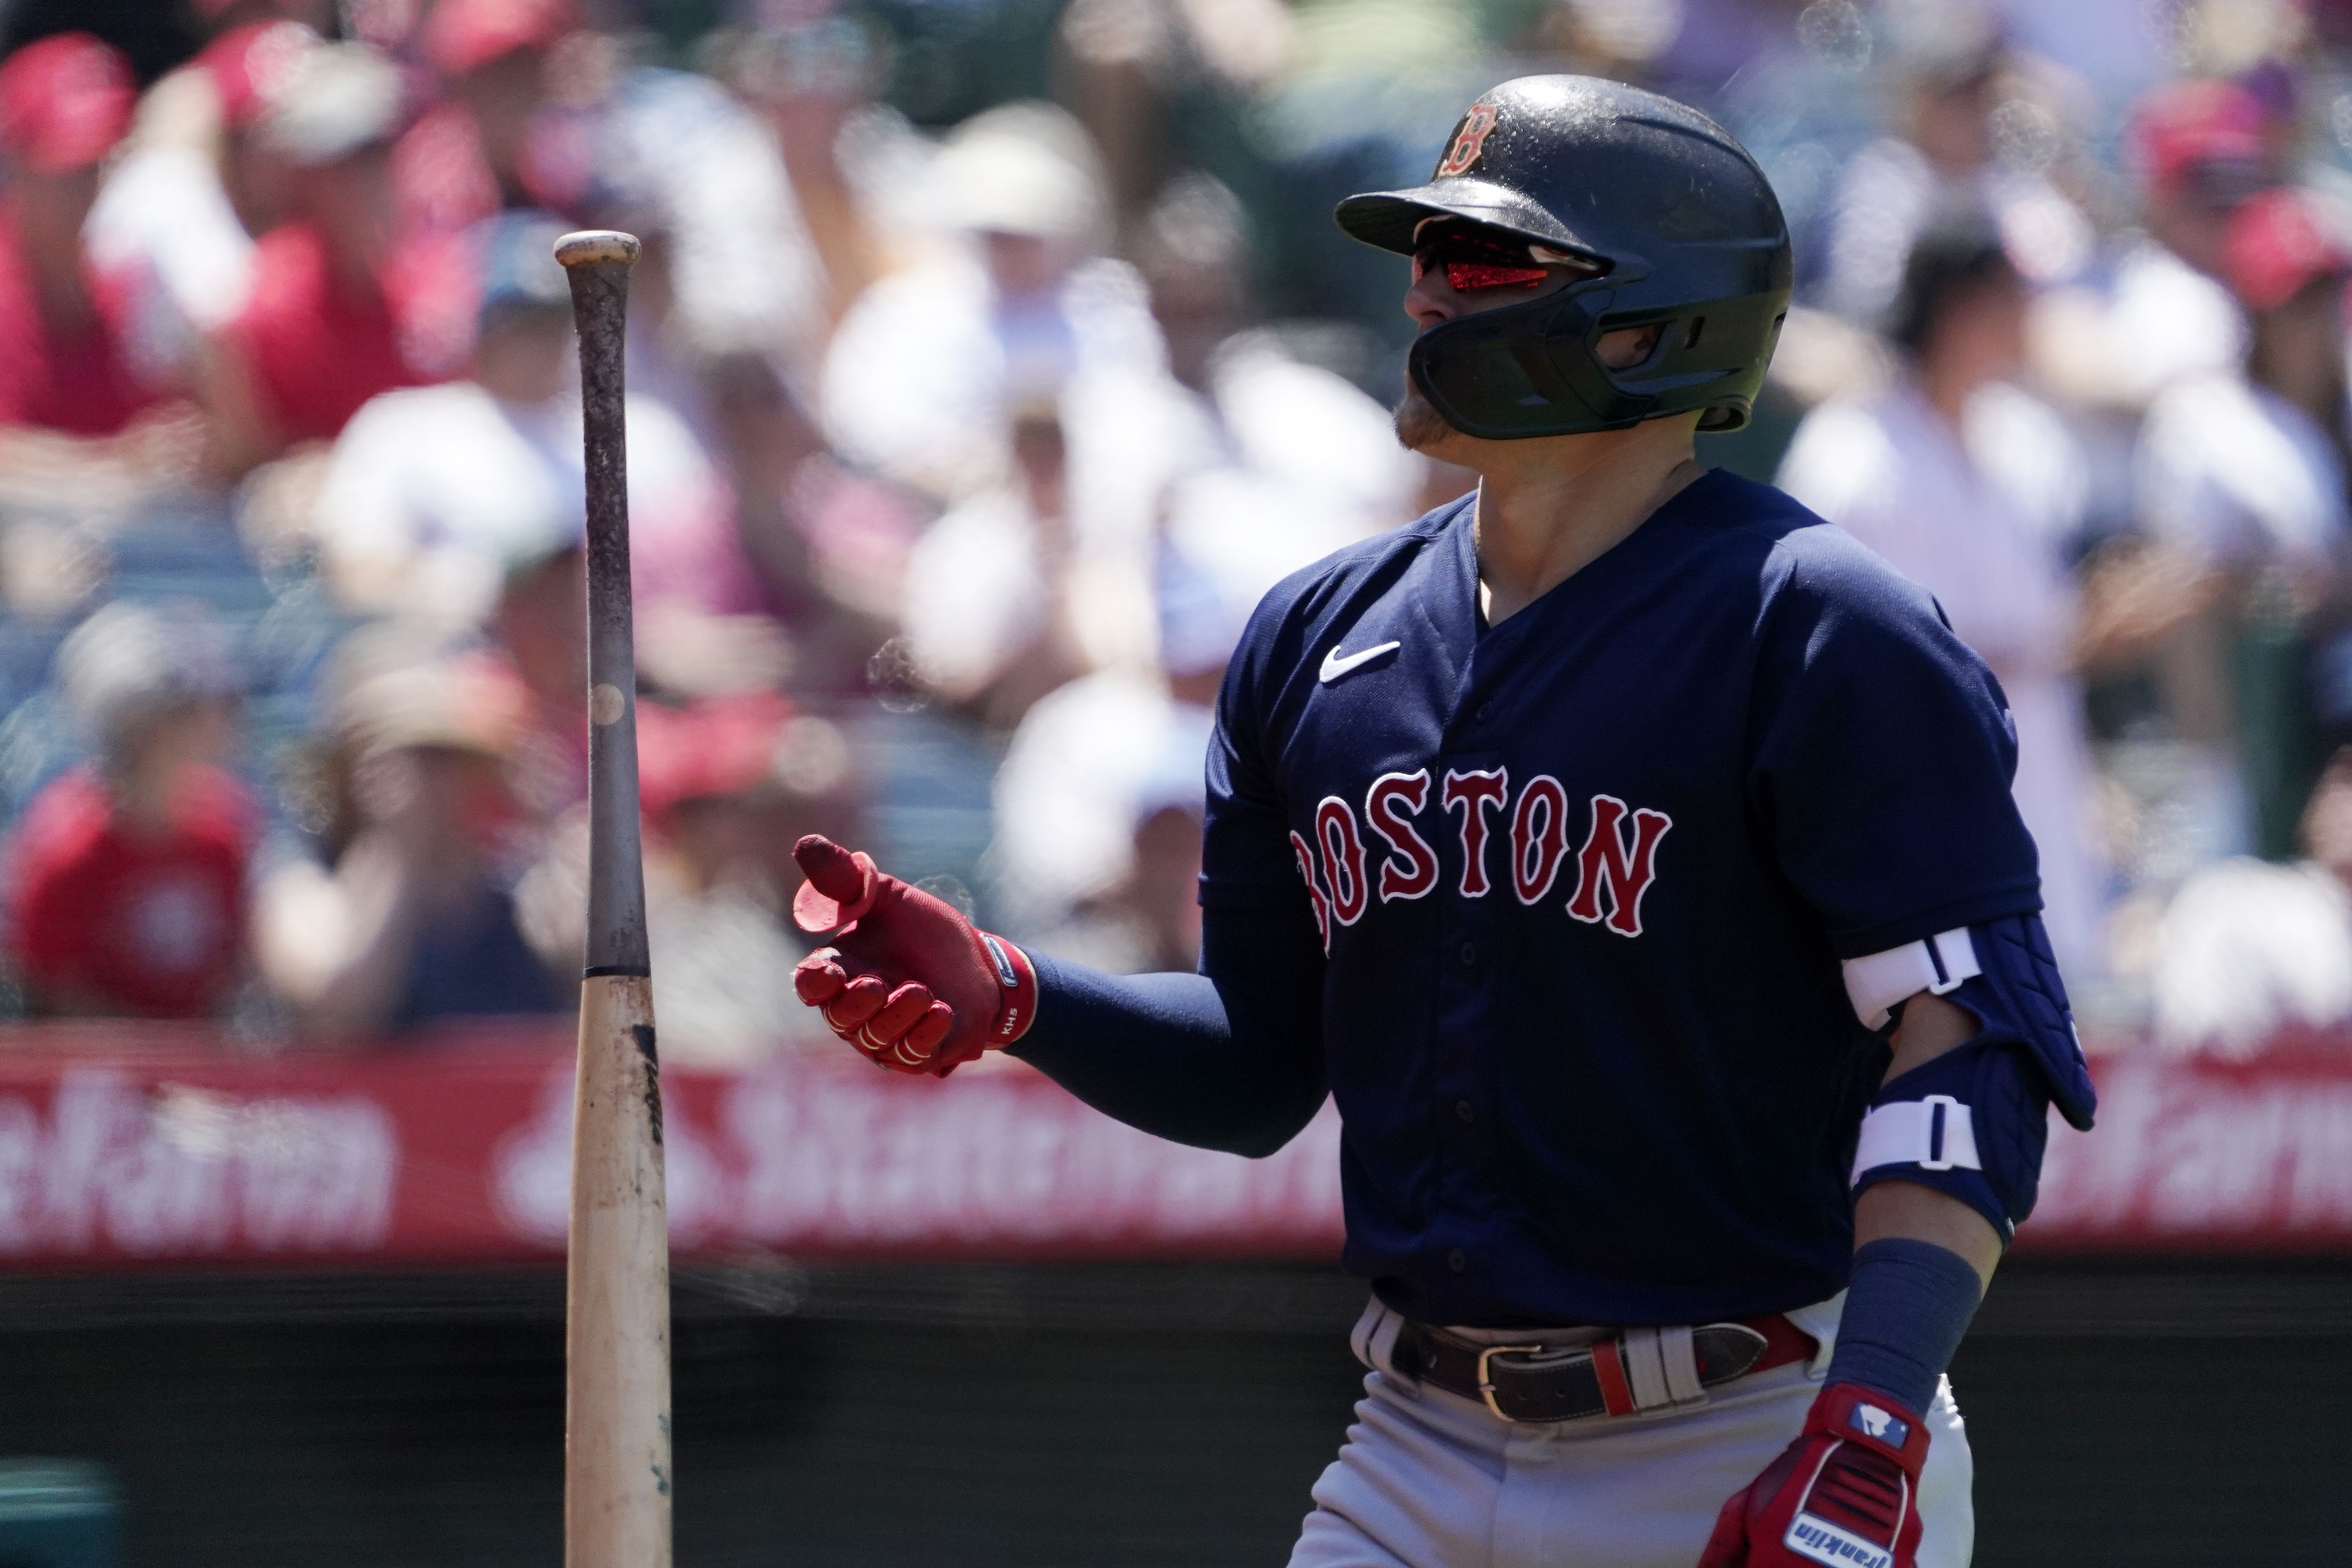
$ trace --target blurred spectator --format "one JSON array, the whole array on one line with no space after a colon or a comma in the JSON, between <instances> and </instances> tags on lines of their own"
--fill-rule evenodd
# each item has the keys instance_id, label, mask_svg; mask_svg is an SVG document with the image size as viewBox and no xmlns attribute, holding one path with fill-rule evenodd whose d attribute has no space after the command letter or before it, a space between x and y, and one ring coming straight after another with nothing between
<instances>
[{"instance_id":1,"label":"blurred spectator","mask_svg":"<svg viewBox=\"0 0 2352 1568\"><path fill-rule=\"evenodd\" d=\"M220 1016L241 976L245 952L246 877L257 829L253 802L221 765L232 752L234 674L218 630L195 611L117 603L90 616L58 650L58 682L95 747L95 761L60 776L35 797L10 840L7 909L9 951L35 1014L48 1016Z\"/></svg>"},{"instance_id":2,"label":"blurred spectator","mask_svg":"<svg viewBox=\"0 0 2352 1568\"><path fill-rule=\"evenodd\" d=\"M1807 416L1783 462L1778 483L1823 517L1844 527L1937 596L1955 630L1996 672L2013 714L2019 757L2013 793L2039 851L2045 925L2068 974L2085 978L2105 969L2099 930L2103 879L2095 860L2094 778L2077 668L2081 610L2063 548L2081 521L2087 482L2082 458L2054 414L2009 383L2022 364L2027 289L1990 224L1971 214L1931 226L1910 255L1892 321L1902 369L1884 389L1864 400L1832 400Z\"/></svg>"},{"instance_id":3,"label":"blurred spectator","mask_svg":"<svg viewBox=\"0 0 2352 1568\"><path fill-rule=\"evenodd\" d=\"M917 544L908 561L903 621L918 674L927 687L957 706L970 709L992 729L1010 731L1035 700L1089 668L1073 618L1082 591L1075 568L1065 432L1053 404L1038 404L1015 412L1011 440L1017 478L1013 484L981 493L944 515Z\"/></svg>"},{"instance_id":4,"label":"blurred spectator","mask_svg":"<svg viewBox=\"0 0 2352 1568\"><path fill-rule=\"evenodd\" d=\"M898 625L907 562L932 510L905 489L846 466L829 449L815 421L767 358L754 353L733 353L716 360L709 374L717 437L734 485L740 537L759 574L764 602L782 620L793 642L793 689L845 698L866 694L867 661Z\"/></svg>"},{"instance_id":5,"label":"blurred spectator","mask_svg":"<svg viewBox=\"0 0 2352 1568\"><path fill-rule=\"evenodd\" d=\"M2220 850L2285 855L2316 763L2310 712L2303 699L2303 624L2333 590L2346 529L2346 381L2340 300L2352 257L2331 235L2331 220L2306 194L2280 187L2243 204L2231 220L2223 248L2229 281L2252 321L2243 374L2215 373L2184 381L2156 400L2139 434L2136 462L2140 519L2158 542L2211 579L2213 605L2167 650L2166 693L2179 733L2207 756L2209 772L2235 773L2244 792L2215 796L2206 809L2237 818L2210 829Z\"/></svg>"},{"instance_id":6,"label":"blurred spectator","mask_svg":"<svg viewBox=\"0 0 2352 1568\"><path fill-rule=\"evenodd\" d=\"M475 657L397 666L365 676L346 694L337 719L356 763L353 783L360 828L330 870L299 858L277 868L261 886L257 948L266 972L306 1033L315 1037L355 1041L405 1035L456 1018L559 1013L573 1001L522 938L512 889L534 846L508 771L525 722L526 698L511 676L488 658Z\"/></svg>"},{"instance_id":7,"label":"blurred spectator","mask_svg":"<svg viewBox=\"0 0 2352 1568\"><path fill-rule=\"evenodd\" d=\"M1213 693L1216 678L1208 670L1194 671L1185 701L1171 697L1168 682L1129 669L1113 668L1066 684L1032 707L1013 739L994 782L993 902L1010 929L1075 958L1125 952L1140 963L1142 952L1163 945L1167 923L1138 922L1161 879L1139 871L1139 850L1165 847L1162 839L1141 845L1138 833L1166 804L1184 802L1177 780L1199 791L1213 723L1211 711L1197 700L1203 687ZM1220 670L1233 646L1228 640L1214 660Z\"/></svg>"},{"instance_id":8,"label":"blurred spectator","mask_svg":"<svg viewBox=\"0 0 2352 1568\"><path fill-rule=\"evenodd\" d=\"M1263 588L1233 593L1228 575L1203 570L1171 541L1162 546L1155 577L1158 670L1116 666L1072 681L1034 703L1013 735L994 784L996 902L1026 935L1061 929L1074 946L1095 944L1108 931L1131 946L1138 903L1159 907L1138 881L1138 853L1165 847L1163 839L1140 846L1136 833L1162 805L1185 805L1198 815L1214 700L1226 665Z\"/></svg>"},{"instance_id":9,"label":"blurred spectator","mask_svg":"<svg viewBox=\"0 0 2352 1568\"><path fill-rule=\"evenodd\" d=\"M550 52L574 25L570 0L440 0L427 12L418 37L423 56L446 85L447 95L402 136L390 162L402 231L411 235L455 232L511 207L574 208L585 193L587 171L552 148L541 113L546 105Z\"/></svg>"},{"instance_id":10,"label":"blurred spectator","mask_svg":"<svg viewBox=\"0 0 2352 1568\"><path fill-rule=\"evenodd\" d=\"M2235 1058L2252 1055L2284 1031L2327 1027L2352 1019L2352 752L2339 752L2326 771L2302 817L2300 835L2305 858L2285 866L2241 858L2211 866L2184 882L2167 910L2156 937L2152 974L2156 1041L2169 1050L2207 1050Z\"/></svg>"},{"instance_id":11,"label":"blurred spectator","mask_svg":"<svg viewBox=\"0 0 2352 1568\"><path fill-rule=\"evenodd\" d=\"M581 721L586 682L585 550L580 542L567 541L544 552L510 559L488 629L491 642L522 684L530 702L528 732L517 769L523 790L534 805L549 814L584 800L587 788L587 726Z\"/></svg>"},{"instance_id":12,"label":"blurred spectator","mask_svg":"<svg viewBox=\"0 0 2352 1568\"><path fill-rule=\"evenodd\" d=\"M0 63L0 426L35 426L88 437L119 432L157 395L132 370L120 323L112 319L84 252L80 232L99 193L100 164L127 129L134 100L130 68L115 51L88 34L63 34L25 47Z\"/></svg>"},{"instance_id":13,"label":"blurred spectator","mask_svg":"<svg viewBox=\"0 0 2352 1568\"><path fill-rule=\"evenodd\" d=\"M1248 331L1247 245L1239 203L1217 182L1195 173L1172 181L1139 226L1136 251L1167 351L1165 365L1104 364L1079 371L1055 405L1041 403L1015 417L1013 440L1019 479L954 509L919 544L909 564L904 624L919 671L933 689L1006 728L1045 690L1091 668L1152 662L1153 579L1165 569L1163 541L1181 557L1177 570L1211 577L1206 593L1246 606L1291 570L1412 514L1422 463L1397 445L1387 412L1337 375L1294 361L1272 335ZM1210 654L1220 668L1230 644Z\"/></svg>"},{"instance_id":14,"label":"blurred spectator","mask_svg":"<svg viewBox=\"0 0 2352 1568\"><path fill-rule=\"evenodd\" d=\"M1008 474L1010 411L1024 399L1053 395L1078 371L1116 364L1150 367L1162 353L1139 281L1126 265L1103 258L1110 220L1098 161L1082 129L1064 110L1024 102L989 110L957 129L929 171L933 192L974 250L955 250L873 285L849 311L832 342L824 373L824 416L845 453L940 498L957 499Z\"/></svg>"},{"instance_id":15,"label":"blurred spectator","mask_svg":"<svg viewBox=\"0 0 2352 1568\"><path fill-rule=\"evenodd\" d=\"M2142 186L2144 235L2128 237L2113 260L2104 292L2064 290L2043 305L2037 327L2037 357L2060 385L2086 401L2137 411L2168 387L2186 378L2234 371L2244 352L2246 322L2227 285L2226 235L2231 216L2246 201L2281 180L2283 130L2260 98L2236 83L2190 79L2159 88L2137 107L2128 129L2127 148Z\"/></svg>"},{"instance_id":16,"label":"blurred spectator","mask_svg":"<svg viewBox=\"0 0 2352 1568\"><path fill-rule=\"evenodd\" d=\"M222 330L242 310L249 297L257 237L276 226L287 214L290 170L256 131L309 50L320 45L319 35L299 21L250 22L214 39L190 65L165 77L146 93L128 146L109 174L85 231L94 262L113 286L123 290L142 368L192 384L198 374L194 359L203 337Z\"/></svg>"},{"instance_id":17,"label":"blurred spectator","mask_svg":"<svg viewBox=\"0 0 2352 1568\"><path fill-rule=\"evenodd\" d=\"M1202 759L1185 742L1193 732L1185 730L1155 758L1155 771L1136 788L1129 852L1124 875L1108 890L1085 901L1061 923L1034 936L1030 945L1063 959L1123 973L1192 971L1198 966L1201 931L1198 884L1203 826Z\"/></svg>"},{"instance_id":18,"label":"blurred spectator","mask_svg":"<svg viewBox=\"0 0 2352 1568\"><path fill-rule=\"evenodd\" d=\"M1853 321L1874 324L1895 301L1913 243L1940 211L1972 205L1989 213L2022 266L2040 282L2068 276L2089 261L2093 237L2087 219L2043 174L1996 156L1995 112L2020 91L1995 11L1973 0L1892 8L1884 15L1894 49L1890 73L1895 131L1856 152L1840 174L1828 241L1827 302Z\"/></svg>"},{"instance_id":19,"label":"blurred spectator","mask_svg":"<svg viewBox=\"0 0 2352 1568\"><path fill-rule=\"evenodd\" d=\"M429 322L432 310L448 308L452 279L434 273L418 257L396 252L388 142L401 115L403 87L397 69L364 46L342 43L305 52L257 132L290 168L289 220L260 241L248 303L220 338L222 351L210 395L218 460L226 472L238 474L296 441L332 438L368 399L381 391L435 379L434 359L447 350Z\"/></svg>"},{"instance_id":20,"label":"blurred spectator","mask_svg":"<svg viewBox=\"0 0 2352 1568\"><path fill-rule=\"evenodd\" d=\"M1172 181L1139 227L1138 252L1167 349L1165 365L1091 367L1075 379L1060 402L1068 441L1067 524L1052 535L1003 523L996 544L982 544L976 525L953 564L950 543L979 508L942 520L910 565L907 630L920 664L1005 626L988 608L1024 604L1033 636L1053 626L1061 655L1098 669L1034 700L1015 733L995 788L997 895L1008 916L1076 949L1166 952L1183 943L1159 895L1174 823L1152 821L1178 778L1198 792L1214 692L1251 608L1282 576L1413 512L1423 468L1397 445L1387 412L1335 375L1292 361L1271 336L1246 330L1245 232L1232 195L1202 175ZM1008 569L1005 561L1034 560L1038 536L1070 552L1056 612L1048 579ZM936 582L939 601L926 605L914 590Z\"/></svg>"},{"instance_id":21,"label":"blurred spectator","mask_svg":"<svg viewBox=\"0 0 2352 1568\"><path fill-rule=\"evenodd\" d=\"M840 792L847 781L847 748L838 732L822 720L794 715L790 704L772 694L748 694L698 702L682 710L640 706L643 804L653 834L648 875L648 927L656 976L656 1008L670 1060L738 1066L764 1054L787 1037L821 1044L792 991L792 969L809 949L782 914L788 887L777 884L764 841L795 842L800 835L773 817L787 797L822 797Z\"/></svg>"},{"instance_id":22,"label":"blurred spectator","mask_svg":"<svg viewBox=\"0 0 2352 1568\"><path fill-rule=\"evenodd\" d=\"M683 126L671 115L642 121L646 130L631 138L673 196L680 241L679 279L693 333L707 344L756 342L781 355L799 389L815 386L826 338L857 297L898 260L865 183L888 180L874 167L920 140L900 119L872 102L884 66L869 27L821 4L758 7L759 22L714 37L710 66L749 109L757 124L747 129L739 117L698 112ZM709 137L708 150L679 158L680 135ZM853 177L852 158L859 153L866 165Z\"/></svg>"},{"instance_id":23,"label":"blurred spectator","mask_svg":"<svg viewBox=\"0 0 2352 1568\"><path fill-rule=\"evenodd\" d=\"M317 528L321 561L341 599L362 611L410 615L452 627L478 624L492 608L509 562L540 558L579 539L584 527L580 426L568 289L551 249L562 226L545 214L510 213L494 219L476 235L483 280L470 377L444 384L391 392L367 404L341 436L319 503ZM628 464L637 602L650 661L664 657L665 617L746 615L760 607L759 585L734 536L728 489L677 414L647 394L628 395Z\"/></svg>"},{"instance_id":24,"label":"blurred spectator","mask_svg":"<svg viewBox=\"0 0 2352 1568\"><path fill-rule=\"evenodd\" d=\"M665 1061L702 1066L744 1066L785 1043L822 1047L830 1037L792 994L792 970L808 947L783 914L787 890L801 880L788 850L805 833L856 830L855 787L847 742L838 729L770 693L703 700L680 708L646 701L637 710L642 805L646 817L648 927ZM559 825L549 851L525 878L518 893L525 931L548 963L575 969L583 945L588 848L585 813L574 808Z\"/></svg>"},{"instance_id":25,"label":"blurred spectator","mask_svg":"<svg viewBox=\"0 0 2352 1568\"><path fill-rule=\"evenodd\" d=\"M1070 427L1072 488L1088 550L1129 554L1137 584L1149 582L1153 542L1163 525L1180 534L1199 563L1231 562L1242 572L1231 592L1252 602L1283 574L1365 534L1415 516L1423 462L1397 443L1388 412L1339 376L1292 358L1273 333L1252 329L1255 308L1248 286L1249 234L1239 202L1217 181L1195 172L1171 182L1139 226L1135 249L1166 349L1166 366L1112 365L1082 373L1063 400ZM1111 610L1131 627L1150 624L1141 589ZM1100 658L1121 649L1113 630L1089 624L1086 634Z\"/></svg>"}]
</instances>

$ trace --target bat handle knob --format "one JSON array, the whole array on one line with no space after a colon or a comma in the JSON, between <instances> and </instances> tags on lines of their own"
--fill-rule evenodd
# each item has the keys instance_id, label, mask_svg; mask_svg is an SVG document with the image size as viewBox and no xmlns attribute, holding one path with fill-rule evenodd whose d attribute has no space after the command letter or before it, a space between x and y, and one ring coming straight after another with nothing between
<instances>
[{"instance_id":1,"label":"bat handle knob","mask_svg":"<svg viewBox=\"0 0 2352 1568\"><path fill-rule=\"evenodd\" d=\"M555 260L567 268L604 262L617 262L625 266L634 264L641 254L641 244L635 237L624 232L606 230L591 230L568 233L558 239L554 247Z\"/></svg>"}]
</instances>

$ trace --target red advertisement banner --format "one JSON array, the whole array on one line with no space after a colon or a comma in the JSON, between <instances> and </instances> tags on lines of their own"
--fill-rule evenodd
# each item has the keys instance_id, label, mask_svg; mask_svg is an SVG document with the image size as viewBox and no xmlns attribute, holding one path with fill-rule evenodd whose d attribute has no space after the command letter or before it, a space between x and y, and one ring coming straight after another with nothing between
<instances>
[{"instance_id":1,"label":"red advertisement banner","mask_svg":"<svg viewBox=\"0 0 2352 1568\"><path fill-rule=\"evenodd\" d=\"M56 1269L160 1266L442 1266L550 1260L562 1252L568 1185L570 1051L548 1036L413 1053L245 1058L186 1040L111 1032L104 1043L58 1034L0 1057L0 1268ZM786 1059L738 1074L672 1069L664 1076L673 1241L680 1257L1332 1258L1340 1239L1337 1114L1329 1109L1277 1156L1255 1162L1169 1144L1110 1122L1019 1064L996 1060L942 1083L881 1073L845 1055ZM2019 1244L2045 1251L2352 1250L2352 1055L2308 1048L2244 1065L2126 1055L2100 1062L2101 1126L2084 1136L2054 1122L2040 1207Z\"/></svg>"}]
</instances>

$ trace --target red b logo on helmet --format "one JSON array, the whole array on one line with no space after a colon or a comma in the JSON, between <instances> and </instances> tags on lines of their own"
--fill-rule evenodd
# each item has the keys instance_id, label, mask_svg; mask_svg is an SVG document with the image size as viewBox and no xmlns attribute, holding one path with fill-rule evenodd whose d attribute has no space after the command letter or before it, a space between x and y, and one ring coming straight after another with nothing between
<instances>
[{"instance_id":1,"label":"red b logo on helmet","mask_svg":"<svg viewBox=\"0 0 2352 1568\"><path fill-rule=\"evenodd\" d=\"M1498 110L1494 103L1483 100L1470 106L1456 132L1447 152L1434 172L1433 178L1453 177L1465 174L1477 162L1485 142L1497 122Z\"/></svg>"}]
</instances>

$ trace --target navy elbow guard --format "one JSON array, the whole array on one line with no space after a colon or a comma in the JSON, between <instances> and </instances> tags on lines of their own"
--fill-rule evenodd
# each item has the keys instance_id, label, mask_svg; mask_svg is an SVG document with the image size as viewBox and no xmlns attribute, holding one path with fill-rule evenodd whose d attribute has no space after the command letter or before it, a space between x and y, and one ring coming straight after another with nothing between
<instances>
[{"instance_id":1,"label":"navy elbow guard","mask_svg":"<svg viewBox=\"0 0 2352 1568\"><path fill-rule=\"evenodd\" d=\"M1980 1028L1968 1042L1884 1085L1860 1129L1853 1173L1856 1192L1887 1178L1909 1181L1946 1193L1981 1213L2006 1241L2032 1209L2046 1139L2048 1107L2054 1102L2072 1127L2089 1130L2096 1103L2060 978L2038 914L1988 921L1846 963L1848 991L1865 1026L1883 1028L1898 1003L1921 991L1946 996L1974 1013Z\"/></svg>"}]
</instances>

